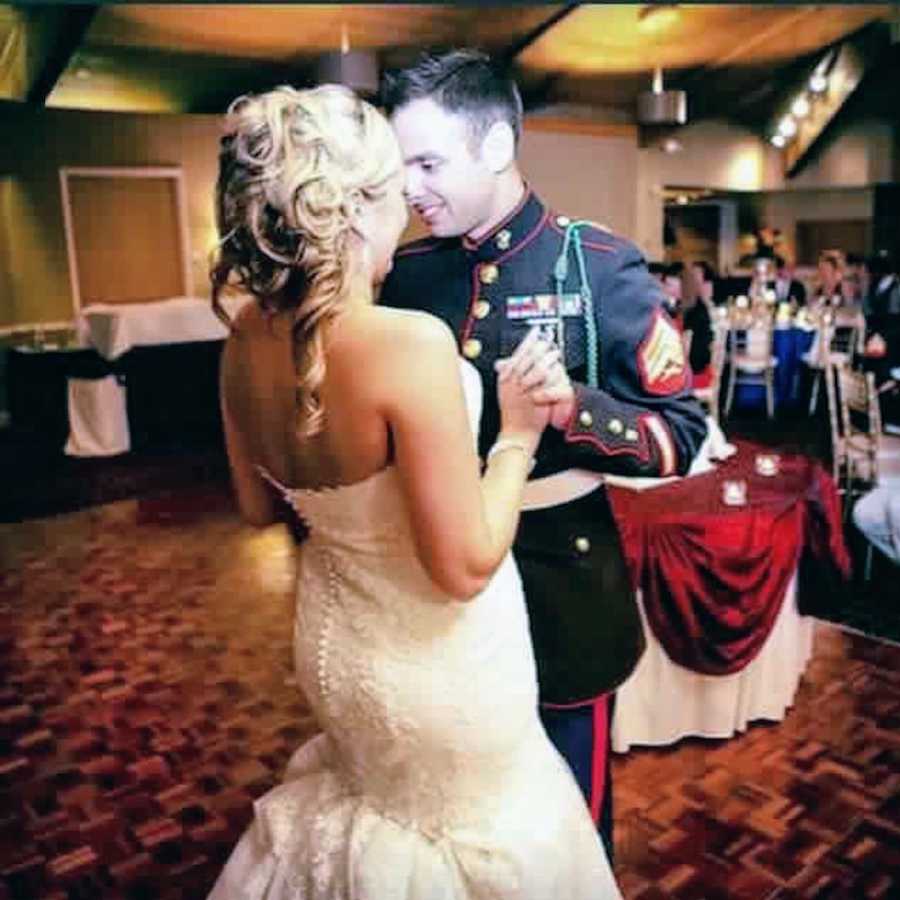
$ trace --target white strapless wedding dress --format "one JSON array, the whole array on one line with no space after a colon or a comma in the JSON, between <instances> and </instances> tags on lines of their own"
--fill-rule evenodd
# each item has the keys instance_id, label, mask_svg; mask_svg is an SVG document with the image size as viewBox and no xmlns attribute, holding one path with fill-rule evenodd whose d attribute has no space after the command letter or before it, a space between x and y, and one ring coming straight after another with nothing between
<instances>
[{"instance_id":1,"label":"white strapless wedding dress","mask_svg":"<svg viewBox=\"0 0 900 900\"><path fill-rule=\"evenodd\" d=\"M483 593L470 603L448 602L418 562L396 470L390 466L360 483L318 491L286 489L286 496L311 527L300 554L294 642L297 677L323 731L293 754L283 783L256 801L254 821L239 841L213 889L210 900L516 900L604 900L621 896L575 780L545 734L537 714L536 676L520 579L510 554ZM460 364L474 435L480 414L481 380L469 363Z\"/></svg>"}]
</instances>

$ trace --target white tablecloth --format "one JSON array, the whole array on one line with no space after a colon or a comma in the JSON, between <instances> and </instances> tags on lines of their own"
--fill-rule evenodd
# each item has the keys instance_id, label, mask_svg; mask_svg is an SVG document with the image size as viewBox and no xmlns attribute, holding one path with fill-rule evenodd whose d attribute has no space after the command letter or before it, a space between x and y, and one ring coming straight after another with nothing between
<instances>
[{"instance_id":1,"label":"white tablecloth","mask_svg":"<svg viewBox=\"0 0 900 900\"><path fill-rule=\"evenodd\" d=\"M133 347L197 341L222 340L227 336L227 329L214 313L209 299L184 297L137 304L94 304L83 309L76 323L81 345L93 347L109 361L117 358ZM68 379L68 402L70 433L65 448L66 454L73 456L105 456L127 452L131 446L127 417L125 387L111 376L99 380ZM248 301L246 297L223 298L222 305L232 319Z\"/></svg>"},{"instance_id":2,"label":"white tablecloth","mask_svg":"<svg viewBox=\"0 0 900 900\"><path fill-rule=\"evenodd\" d=\"M132 347L186 342L224 339L228 335L225 326L215 315L207 298L180 297L146 303L124 304L93 304L82 309L76 326L82 343L93 347L107 359L112 360L126 352ZM248 300L245 296L223 298L222 305L232 318Z\"/></svg>"},{"instance_id":3,"label":"white tablecloth","mask_svg":"<svg viewBox=\"0 0 900 900\"><path fill-rule=\"evenodd\" d=\"M796 605L796 572L789 584L780 612L769 638L756 657L742 671L726 676L702 675L677 665L670 660L648 626L639 591L638 600L648 647L634 673L617 692L611 738L613 752L624 753L633 745L668 745L688 736L727 738L743 731L752 720L780 721L792 703L801 676L811 656L815 623L813 618L799 615Z\"/></svg>"},{"instance_id":4,"label":"white tablecloth","mask_svg":"<svg viewBox=\"0 0 900 900\"><path fill-rule=\"evenodd\" d=\"M82 457L110 456L128 452L130 448L130 431L127 416L125 388L114 375L99 379L67 378L67 389L69 420L69 435L63 451L69 456Z\"/></svg>"}]
</instances>

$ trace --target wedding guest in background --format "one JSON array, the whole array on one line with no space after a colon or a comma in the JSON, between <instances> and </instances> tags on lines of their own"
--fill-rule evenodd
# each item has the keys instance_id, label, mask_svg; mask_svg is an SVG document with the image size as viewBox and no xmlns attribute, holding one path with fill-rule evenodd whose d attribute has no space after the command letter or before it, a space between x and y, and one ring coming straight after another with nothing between
<instances>
[{"instance_id":1,"label":"wedding guest in background","mask_svg":"<svg viewBox=\"0 0 900 900\"><path fill-rule=\"evenodd\" d=\"M854 304L861 303L866 293L865 259L860 254L848 253L845 261L843 283L845 300Z\"/></svg>"},{"instance_id":2,"label":"wedding guest in background","mask_svg":"<svg viewBox=\"0 0 900 900\"><path fill-rule=\"evenodd\" d=\"M844 301L843 270L842 260L838 254L832 251L821 255L818 261L816 279L812 291L812 296L816 304L823 304L838 305Z\"/></svg>"},{"instance_id":3,"label":"wedding guest in background","mask_svg":"<svg viewBox=\"0 0 900 900\"><path fill-rule=\"evenodd\" d=\"M710 369L713 332L710 310L712 305L713 279L714 275L712 267L705 260L691 263L689 281L692 289L686 292L682 300L681 313L682 326L685 332L691 331L689 362L693 375L693 386L696 388L708 386L712 374Z\"/></svg>"},{"instance_id":4,"label":"wedding guest in background","mask_svg":"<svg viewBox=\"0 0 900 900\"><path fill-rule=\"evenodd\" d=\"M788 262L785 257L775 256L775 278L774 287L777 302L788 302L792 300L800 307L806 304L806 289L802 282L795 278L793 264Z\"/></svg>"},{"instance_id":5,"label":"wedding guest in background","mask_svg":"<svg viewBox=\"0 0 900 900\"><path fill-rule=\"evenodd\" d=\"M900 282L894 262L887 253L878 253L866 260L865 269L869 288L863 300L863 310L866 322L866 334L864 352L865 368L874 372L881 394L880 398L882 418L886 431L894 431L900 424L900 386L890 373L900 365Z\"/></svg>"},{"instance_id":6,"label":"wedding guest in background","mask_svg":"<svg viewBox=\"0 0 900 900\"><path fill-rule=\"evenodd\" d=\"M853 510L853 519L856 526L867 538L873 544L894 563L900 564L900 487L881 486L874 489L859 499Z\"/></svg>"}]
</instances>

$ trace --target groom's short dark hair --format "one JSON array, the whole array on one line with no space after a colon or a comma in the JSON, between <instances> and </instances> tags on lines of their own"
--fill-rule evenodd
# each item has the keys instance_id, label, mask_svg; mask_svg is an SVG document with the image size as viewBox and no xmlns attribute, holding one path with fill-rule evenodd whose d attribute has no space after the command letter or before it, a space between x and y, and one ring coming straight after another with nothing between
<instances>
[{"instance_id":1,"label":"groom's short dark hair","mask_svg":"<svg viewBox=\"0 0 900 900\"><path fill-rule=\"evenodd\" d=\"M413 65L384 74L381 89L381 104L389 116L396 110L417 99L429 98L448 112L463 116L467 121L474 138L481 139L496 121L505 121L512 128L517 144L521 133L523 110L520 94L514 80L486 54L475 49L455 49L441 54L423 53Z\"/></svg>"}]
</instances>

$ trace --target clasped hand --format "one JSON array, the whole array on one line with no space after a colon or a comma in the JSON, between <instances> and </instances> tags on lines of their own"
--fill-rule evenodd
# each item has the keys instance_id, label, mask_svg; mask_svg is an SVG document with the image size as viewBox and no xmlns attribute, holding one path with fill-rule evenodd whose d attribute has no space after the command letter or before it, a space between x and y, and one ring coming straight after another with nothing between
<instances>
[{"instance_id":1,"label":"clasped hand","mask_svg":"<svg viewBox=\"0 0 900 900\"><path fill-rule=\"evenodd\" d=\"M575 399L574 391L559 350L555 345L540 336L540 330L535 326L528 334L510 357L495 361L495 369L498 374L498 393L503 407L503 392L516 389L528 398L536 408L533 412L545 415L548 423L559 429L563 429L571 417Z\"/></svg>"}]
</instances>

